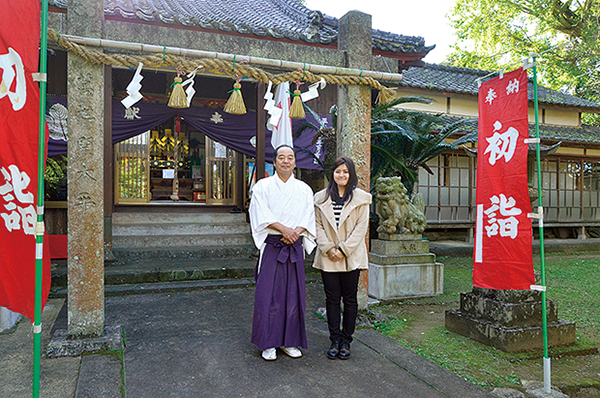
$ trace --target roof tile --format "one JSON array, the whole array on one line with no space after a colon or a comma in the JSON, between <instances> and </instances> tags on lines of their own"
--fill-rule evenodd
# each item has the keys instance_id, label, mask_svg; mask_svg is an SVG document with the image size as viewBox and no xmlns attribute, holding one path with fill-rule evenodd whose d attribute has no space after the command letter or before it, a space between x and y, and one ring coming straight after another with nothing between
<instances>
[{"instance_id":1,"label":"roof tile","mask_svg":"<svg viewBox=\"0 0 600 398\"><path fill-rule=\"evenodd\" d=\"M540 137L542 140L555 141L559 141L575 143L600 143L600 127L594 126L583 125L579 127L560 126L541 124L539 126ZM443 121L447 123L453 123L462 120L469 120L460 131L464 133L476 133L478 129L478 118L468 118L442 114ZM529 123L529 136L533 138L536 135L535 130L535 124Z\"/></svg>"},{"instance_id":2,"label":"roof tile","mask_svg":"<svg viewBox=\"0 0 600 398\"><path fill-rule=\"evenodd\" d=\"M493 72L474 69L462 68L436 64L426 64L422 67L412 67L403 72L403 79L400 83L400 86L448 92L461 94L478 95L478 87L476 79L488 75ZM542 86L538 86L538 98L540 103L582 108L594 112L600 110L600 104L583 99ZM533 87L530 83L528 86L528 99L533 102ZM529 79L531 83L533 79Z\"/></svg>"},{"instance_id":3,"label":"roof tile","mask_svg":"<svg viewBox=\"0 0 600 398\"><path fill-rule=\"evenodd\" d=\"M277 39L286 39L310 43L327 45L337 42L338 30L338 20L319 11L309 9L297 0L104 0L105 15L149 22L159 22L171 25L195 26L203 29L237 33L262 37L270 36ZM406 36L373 29L372 40L374 49L398 53L428 53L436 46L426 46L423 37ZM48 4L66 10L68 0L48 0Z\"/></svg>"}]
</instances>

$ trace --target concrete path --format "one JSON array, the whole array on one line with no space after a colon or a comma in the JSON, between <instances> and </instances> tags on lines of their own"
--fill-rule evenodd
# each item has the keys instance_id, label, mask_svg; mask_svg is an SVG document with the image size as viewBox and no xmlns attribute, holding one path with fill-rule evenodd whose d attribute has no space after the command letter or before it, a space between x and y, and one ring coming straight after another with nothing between
<instances>
[{"instance_id":1,"label":"concrete path","mask_svg":"<svg viewBox=\"0 0 600 398\"><path fill-rule=\"evenodd\" d=\"M265 362L250 341L254 288L215 289L106 297L106 325L121 325L125 332L126 348L122 359L114 355L90 355L77 358L43 359L42 397L120 397L123 373L126 397L150 397L362 397L367 396L409 398L468 397L491 397L493 396L370 329L357 330L352 348L352 357L346 361L327 359L324 353L329 345L326 323L314 314L317 309L324 306L324 295L320 283L307 284L307 326L309 347L301 359L292 359L280 352L275 362ZM31 333L18 333L31 327L23 322L15 333L0 336L0 372L5 376L10 369L12 381L4 378L0 386L0 397L30 397L31 373L24 364L17 368L12 367L16 357L6 352L8 340L21 342L31 338ZM28 342L19 346L22 358L32 356ZM62 314L56 322L65 324ZM20 388L7 388L7 382ZM53 300L53 306L63 301Z\"/></svg>"}]
</instances>

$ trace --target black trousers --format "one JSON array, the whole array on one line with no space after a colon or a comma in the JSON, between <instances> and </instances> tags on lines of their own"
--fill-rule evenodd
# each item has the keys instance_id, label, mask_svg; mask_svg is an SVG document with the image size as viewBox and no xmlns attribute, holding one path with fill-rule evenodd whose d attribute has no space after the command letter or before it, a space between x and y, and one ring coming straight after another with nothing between
<instances>
[{"instance_id":1,"label":"black trousers","mask_svg":"<svg viewBox=\"0 0 600 398\"><path fill-rule=\"evenodd\" d=\"M331 342L344 342L351 343L356 321L358 310L357 293L360 270L357 269L349 272L329 272L321 271L322 278L326 297L326 306L328 326L330 335ZM341 301L342 297L344 306L343 317L343 329L340 331Z\"/></svg>"}]
</instances>

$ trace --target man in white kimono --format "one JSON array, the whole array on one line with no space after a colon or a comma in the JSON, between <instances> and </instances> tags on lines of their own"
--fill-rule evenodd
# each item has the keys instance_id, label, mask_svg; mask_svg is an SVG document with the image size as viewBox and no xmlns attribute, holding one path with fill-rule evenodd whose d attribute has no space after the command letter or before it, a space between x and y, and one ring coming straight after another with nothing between
<instances>
[{"instance_id":1,"label":"man in white kimono","mask_svg":"<svg viewBox=\"0 0 600 398\"><path fill-rule=\"evenodd\" d=\"M274 163L276 175L261 180L254 185L249 211L253 238L256 245L260 250L260 257L255 278L256 286L252 336L252 341L262 352L262 357L266 360L275 360L277 346L294 359L302 355L300 348L307 348L306 330L304 318L305 312L305 287L304 248L308 254L315 248L314 240L316 233L313 198L313 192L307 184L294 178L295 154L292 148L285 144L276 149Z\"/></svg>"}]
</instances>

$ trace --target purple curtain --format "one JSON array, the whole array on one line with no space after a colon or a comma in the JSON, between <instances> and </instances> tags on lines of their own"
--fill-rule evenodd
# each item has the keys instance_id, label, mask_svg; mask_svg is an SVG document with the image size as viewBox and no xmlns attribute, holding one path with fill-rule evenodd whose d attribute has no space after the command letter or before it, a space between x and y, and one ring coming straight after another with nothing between
<instances>
[{"instance_id":1,"label":"purple curtain","mask_svg":"<svg viewBox=\"0 0 600 398\"><path fill-rule=\"evenodd\" d=\"M112 140L113 144L120 142L143 133L164 123L172 119L177 116L177 110L166 106L165 104L145 103L141 101L135 104L127 110L119 101L113 101L112 106Z\"/></svg>"},{"instance_id":2,"label":"purple curtain","mask_svg":"<svg viewBox=\"0 0 600 398\"><path fill-rule=\"evenodd\" d=\"M246 155L256 157L256 151L253 145L256 129L256 114L251 111L244 115L232 115L225 112L220 108L194 106L190 108L178 110L170 108L164 104L138 102L127 111L119 101L115 100L112 106L112 143L117 143L140 134L172 119L179 114L185 122L212 139L226 146ZM48 143L48 156L55 156L67 153L66 131L66 97L49 96L47 118L50 131L50 137ZM302 147L312 152L322 161L325 154L324 148L319 141L313 145L312 141L316 130L307 128L294 142L295 147ZM310 154L298 148L297 153L297 167L307 169L321 169L320 165ZM293 132L308 123L319 127L319 123L311 114L307 114L307 119L293 120ZM270 146L271 132L266 130L266 162L272 162L274 149ZM327 126L331 126L331 119L329 115L320 116L321 120Z\"/></svg>"}]
</instances>

